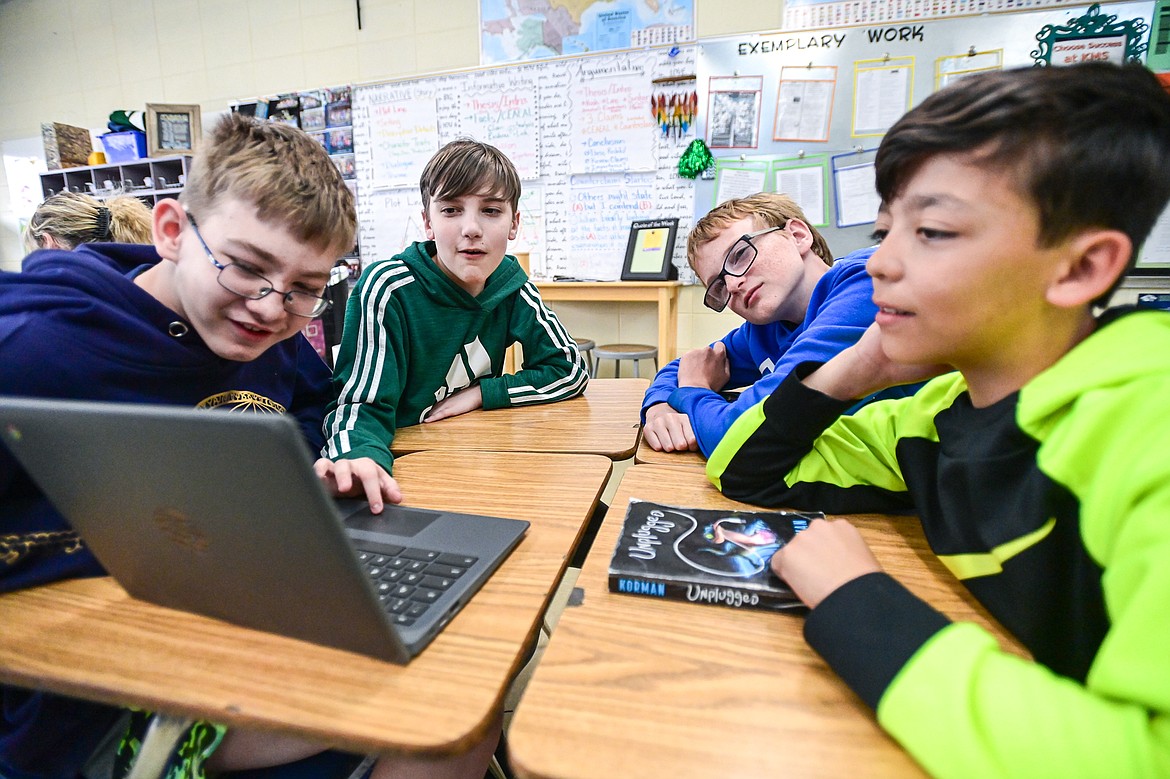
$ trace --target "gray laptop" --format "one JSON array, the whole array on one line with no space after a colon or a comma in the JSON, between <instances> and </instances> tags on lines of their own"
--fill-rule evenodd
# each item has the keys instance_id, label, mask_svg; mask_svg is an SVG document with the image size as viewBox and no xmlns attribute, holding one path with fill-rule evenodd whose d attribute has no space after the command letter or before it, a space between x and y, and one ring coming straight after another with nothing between
<instances>
[{"instance_id":1,"label":"gray laptop","mask_svg":"<svg viewBox=\"0 0 1170 779\"><path fill-rule=\"evenodd\" d=\"M0 437L109 572L131 595L157 604L219 618L240 625L403 663L421 651L473 595L521 539L529 522L392 505L374 516L364 501L337 501L328 495L313 472L310 454L294 419L279 414L235 414L169 406L0 398Z\"/></svg>"}]
</instances>

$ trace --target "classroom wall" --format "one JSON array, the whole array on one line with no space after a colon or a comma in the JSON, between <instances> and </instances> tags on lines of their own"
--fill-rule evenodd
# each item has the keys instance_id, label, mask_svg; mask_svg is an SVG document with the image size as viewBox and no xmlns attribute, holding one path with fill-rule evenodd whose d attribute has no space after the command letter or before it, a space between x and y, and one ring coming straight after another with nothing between
<instances>
[{"instance_id":1,"label":"classroom wall","mask_svg":"<svg viewBox=\"0 0 1170 779\"><path fill-rule=\"evenodd\" d=\"M205 117L227 109L233 99L346 83L366 82L478 66L478 0L361 0L362 30L357 29L355 0L0 0L0 142L39 137L41 122L56 121L101 130L113 109L140 109L148 102L200 104ZM595 307L566 303L562 313L574 333L604 342L636 341L653 343L656 324L653 306L630 304ZM698 37L780 28L784 3L758 3L753 0L695 0ZM680 302L679 349L708 343L738 323L734 315L706 313L694 288L686 288ZM0 167L0 269L16 269L23 254L4 170Z\"/></svg>"},{"instance_id":2,"label":"classroom wall","mask_svg":"<svg viewBox=\"0 0 1170 779\"><path fill-rule=\"evenodd\" d=\"M478 65L478 0L361 0L362 30L357 29L355 0L0 0L0 142L39 137L40 122L53 120L102 130L111 110L142 108L146 102L200 103L206 117L226 109L233 99L346 83L377 81ZM556 307L572 332L601 342L655 342L656 315L653 306L633 304L595 306L564 303ZM696 32L701 38L781 27L783 3L760 4L750 0L696 0ZM700 289L688 286L681 295L678 340L680 350L707 344L739 323L733 313L713 314L702 307ZM0 166L0 268L16 269L23 254L4 172Z\"/></svg>"}]
</instances>

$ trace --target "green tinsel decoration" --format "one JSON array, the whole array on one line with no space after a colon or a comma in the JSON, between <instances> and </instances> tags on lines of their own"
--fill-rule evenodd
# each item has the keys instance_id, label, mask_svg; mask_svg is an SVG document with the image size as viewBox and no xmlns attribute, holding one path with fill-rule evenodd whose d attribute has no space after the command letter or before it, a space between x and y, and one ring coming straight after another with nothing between
<instances>
[{"instance_id":1,"label":"green tinsel decoration","mask_svg":"<svg viewBox=\"0 0 1170 779\"><path fill-rule=\"evenodd\" d=\"M680 176L691 179L695 178L714 164L714 157L702 139L695 139L681 156L678 165L678 169Z\"/></svg>"}]
</instances>

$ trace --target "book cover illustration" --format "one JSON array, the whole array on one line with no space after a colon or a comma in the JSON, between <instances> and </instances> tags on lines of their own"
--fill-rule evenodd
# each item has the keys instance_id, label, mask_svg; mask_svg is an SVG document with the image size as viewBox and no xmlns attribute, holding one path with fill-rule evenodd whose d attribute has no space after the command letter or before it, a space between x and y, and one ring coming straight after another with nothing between
<instances>
[{"instance_id":1,"label":"book cover illustration","mask_svg":"<svg viewBox=\"0 0 1170 779\"><path fill-rule=\"evenodd\" d=\"M621 534L610 561L609 591L739 608L782 610L804 607L794 592L769 569L772 555L816 518L824 518L821 512L713 510L677 507L632 499L628 506Z\"/></svg>"}]
</instances>

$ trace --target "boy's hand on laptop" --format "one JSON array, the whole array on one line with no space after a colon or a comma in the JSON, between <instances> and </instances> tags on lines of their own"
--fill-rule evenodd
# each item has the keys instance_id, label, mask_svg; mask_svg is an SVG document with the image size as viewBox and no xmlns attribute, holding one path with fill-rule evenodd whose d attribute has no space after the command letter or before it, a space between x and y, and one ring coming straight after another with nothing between
<instances>
[{"instance_id":1,"label":"boy's hand on laptop","mask_svg":"<svg viewBox=\"0 0 1170 779\"><path fill-rule=\"evenodd\" d=\"M713 346L694 349L687 352L680 358L678 373L678 383L680 387L701 387L717 392L724 388L730 380L730 369L725 346L722 342L716 342Z\"/></svg>"},{"instance_id":2,"label":"boy's hand on laptop","mask_svg":"<svg viewBox=\"0 0 1170 779\"><path fill-rule=\"evenodd\" d=\"M429 423L456 416L478 409L482 407L482 393L478 384L455 393L436 404L426 416L423 423Z\"/></svg>"},{"instance_id":3,"label":"boy's hand on laptop","mask_svg":"<svg viewBox=\"0 0 1170 779\"><path fill-rule=\"evenodd\" d=\"M881 570L880 566L856 528L846 521L817 519L773 555L771 562L772 570L785 581L807 606L814 608L837 588L858 577Z\"/></svg>"},{"instance_id":4,"label":"boy's hand on laptop","mask_svg":"<svg viewBox=\"0 0 1170 779\"><path fill-rule=\"evenodd\" d=\"M940 364L925 365L896 362L889 357L882 347L881 329L876 323L869 326L857 342L839 353L803 380L806 386L839 400L861 399L875 392L894 386L923 381L952 370L951 366Z\"/></svg>"},{"instance_id":5,"label":"boy's hand on laptop","mask_svg":"<svg viewBox=\"0 0 1170 779\"><path fill-rule=\"evenodd\" d=\"M341 497L363 497L369 502L372 513L380 513L386 502L397 504L403 500L402 492L396 481L383 468L370 458L344 459L335 462L325 458L319 458L314 465L314 470L331 494Z\"/></svg>"},{"instance_id":6,"label":"boy's hand on laptop","mask_svg":"<svg viewBox=\"0 0 1170 779\"><path fill-rule=\"evenodd\" d=\"M653 404L646 412L646 422L643 428L643 436L652 449L665 452L686 451L698 451L697 440L688 416L678 412L666 402Z\"/></svg>"}]
</instances>

